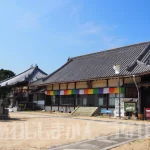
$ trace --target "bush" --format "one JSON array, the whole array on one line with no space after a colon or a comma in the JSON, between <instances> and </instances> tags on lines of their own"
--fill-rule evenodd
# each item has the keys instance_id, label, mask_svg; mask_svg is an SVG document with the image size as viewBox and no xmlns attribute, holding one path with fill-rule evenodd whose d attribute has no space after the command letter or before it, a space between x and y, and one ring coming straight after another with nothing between
<instances>
[{"instance_id":1,"label":"bush","mask_svg":"<svg viewBox=\"0 0 150 150\"><path fill-rule=\"evenodd\" d=\"M24 108L24 104L19 104L20 109L21 108Z\"/></svg>"}]
</instances>

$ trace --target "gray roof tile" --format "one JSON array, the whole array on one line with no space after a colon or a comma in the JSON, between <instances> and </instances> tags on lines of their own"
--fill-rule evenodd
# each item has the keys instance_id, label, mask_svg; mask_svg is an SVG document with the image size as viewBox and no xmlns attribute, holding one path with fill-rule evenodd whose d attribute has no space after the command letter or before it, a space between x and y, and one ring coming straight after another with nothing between
<instances>
[{"instance_id":1,"label":"gray roof tile","mask_svg":"<svg viewBox=\"0 0 150 150\"><path fill-rule=\"evenodd\" d=\"M150 42L143 42L145 43L141 43L127 46L113 49L105 51L101 51L99 52L81 56L76 57L72 58L65 64L60 68L53 73L48 76L42 81L38 82L37 85L42 84L65 82L79 81L92 79L103 78L111 77L116 76L114 71L113 69L113 65L120 64L121 68L120 76L125 76L134 74L138 74L146 71L150 71L150 70L147 70L140 67L135 63L137 59L144 62L146 61L150 54ZM33 84L36 85L36 82Z\"/></svg>"},{"instance_id":2,"label":"gray roof tile","mask_svg":"<svg viewBox=\"0 0 150 150\"><path fill-rule=\"evenodd\" d=\"M37 80L37 78L41 78L46 76L47 74L38 68L38 66L34 66L36 67L32 67L25 71L13 77L7 79L3 81L1 81L0 85L1 87L8 86L12 86L18 83L24 82L26 81L28 82Z\"/></svg>"}]
</instances>

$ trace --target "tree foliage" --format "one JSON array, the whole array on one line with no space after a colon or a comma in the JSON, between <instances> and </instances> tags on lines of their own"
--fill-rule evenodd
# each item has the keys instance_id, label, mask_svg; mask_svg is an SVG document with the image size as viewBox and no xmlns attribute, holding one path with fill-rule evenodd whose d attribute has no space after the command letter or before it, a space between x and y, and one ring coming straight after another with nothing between
<instances>
[{"instance_id":1,"label":"tree foliage","mask_svg":"<svg viewBox=\"0 0 150 150\"><path fill-rule=\"evenodd\" d=\"M15 76L15 73L13 71L9 70L7 70L1 69L0 72L0 81L2 81L8 78Z\"/></svg>"},{"instance_id":2,"label":"tree foliage","mask_svg":"<svg viewBox=\"0 0 150 150\"><path fill-rule=\"evenodd\" d=\"M0 82L7 79L12 77L16 75L15 74L14 72L10 70L0 69ZM0 87L0 98L5 98L7 94L10 90L10 88L8 87Z\"/></svg>"}]
</instances>

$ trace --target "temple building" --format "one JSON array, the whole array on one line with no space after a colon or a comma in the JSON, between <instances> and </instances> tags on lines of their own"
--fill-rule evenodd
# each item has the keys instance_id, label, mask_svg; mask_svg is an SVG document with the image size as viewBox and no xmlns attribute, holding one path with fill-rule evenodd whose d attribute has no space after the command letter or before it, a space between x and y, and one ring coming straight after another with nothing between
<instances>
[{"instance_id":1,"label":"temple building","mask_svg":"<svg viewBox=\"0 0 150 150\"><path fill-rule=\"evenodd\" d=\"M40 79L30 84L30 87L38 87L45 90L45 110L48 111L53 110L51 111L72 112L77 106L94 107L100 107L109 110L115 110L115 98L128 98L128 101L132 101L133 98L137 103L138 112L143 114L145 106L150 108L150 66L149 68L150 60L150 42L145 42L132 45L117 48L98 52L77 57L69 58L66 63L45 78L44 79ZM113 67L115 65L120 65L120 70L119 74L115 74Z\"/></svg>"},{"instance_id":2,"label":"temple building","mask_svg":"<svg viewBox=\"0 0 150 150\"><path fill-rule=\"evenodd\" d=\"M47 74L43 71L36 65L37 66L32 66L28 69L21 73L13 77L12 77L0 82L0 88L8 88L10 89L10 93L8 93L7 97L11 99L11 107L15 107L15 106L19 107L19 104L21 107L21 105L26 108L33 108L34 105L36 105L36 103L33 103L33 94L36 90L36 88L29 88L29 83L35 81L39 79L41 79L47 76ZM44 91L41 95L40 93L39 96L43 102L43 106L44 105L45 95Z\"/></svg>"}]
</instances>

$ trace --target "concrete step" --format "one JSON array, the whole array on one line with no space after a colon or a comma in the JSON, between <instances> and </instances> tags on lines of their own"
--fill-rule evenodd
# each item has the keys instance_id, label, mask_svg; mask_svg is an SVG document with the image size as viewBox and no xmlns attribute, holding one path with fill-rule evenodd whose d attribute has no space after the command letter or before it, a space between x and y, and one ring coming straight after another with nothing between
<instances>
[{"instance_id":1,"label":"concrete step","mask_svg":"<svg viewBox=\"0 0 150 150\"><path fill-rule=\"evenodd\" d=\"M77 116L91 116L96 114L94 113L98 113L98 107L77 107L73 113L72 114L72 115Z\"/></svg>"}]
</instances>

